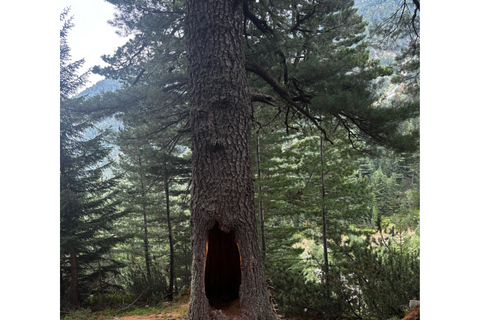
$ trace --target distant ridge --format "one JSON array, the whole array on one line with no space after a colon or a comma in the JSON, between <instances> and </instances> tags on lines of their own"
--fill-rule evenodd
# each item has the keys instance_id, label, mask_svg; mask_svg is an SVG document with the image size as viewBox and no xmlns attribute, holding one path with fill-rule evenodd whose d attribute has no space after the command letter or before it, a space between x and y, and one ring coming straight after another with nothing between
<instances>
[{"instance_id":1,"label":"distant ridge","mask_svg":"<svg viewBox=\"0 0 480 320\"><path fill-rule=\"evenodd\" d=\"M122 84L117 80L109 79L106 79L99 81L92 86L84 90L77 95L77 97L89 96L90 97L101 94L105 92L111 91L115 91L121 88Z\"/></svg>"}]
</instances>

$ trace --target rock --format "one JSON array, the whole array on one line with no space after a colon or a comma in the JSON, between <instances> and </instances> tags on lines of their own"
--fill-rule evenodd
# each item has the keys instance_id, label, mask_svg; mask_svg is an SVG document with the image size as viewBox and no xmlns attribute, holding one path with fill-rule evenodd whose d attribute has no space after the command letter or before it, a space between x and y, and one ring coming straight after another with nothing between
<instances>
[{"instance_id":1,"label":"rock","mask_svg":"<svg viewBox=\"0 0 480 320\"><path fill-rule=\"evenodd\" d=\"M419 308L420 304L420 300L410 300L409 303L409 309L412 310L416 308L418 306Z\"/></svg>"}]
</instances>

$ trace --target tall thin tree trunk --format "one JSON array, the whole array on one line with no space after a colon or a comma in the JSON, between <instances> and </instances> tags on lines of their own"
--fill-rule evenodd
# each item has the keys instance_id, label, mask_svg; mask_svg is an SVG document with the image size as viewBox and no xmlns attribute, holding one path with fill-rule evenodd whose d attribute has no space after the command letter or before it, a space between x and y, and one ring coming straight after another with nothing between
<instances>
[{"instance_id":1,"label":"tall thin tree trunk","mask_svg":"<svg viewBox=\"0 0 480 320\"><path fill-rule=\"evenodd\" d=\"M260 224L261 246L262 254L262 258L265 262L266 254L266 248L265 229L265 225L263 207L263 203L261 183L262 179L261 171L260 166L260 133L261 132L257 131L256 136L256 162L257 176L258 186L257 191L258 205Z\"/></svg>"},{"instance_id":2,"label":"tall thin tree trunk","mask_svg":"<svg viewBox=\"0 0 480 320\"><path fill-rule=\"evenodd\" d=\"M78 286L78 272L77 253L74 247L68 248L68 252L70 260L70 268L71 276L70 281L69 296L70 304L75 308L79 308L80 304ZM68 190L67 179L65 163L64 147L62 143L60 150L60 170L62 179L61 180L61 191ZM70 202L65 209L64 215L65 219L65 225L71 228L72 224L72 219L71 215ZM63 143L63 140L60 141Z\"/></svg>"},{"instance_id":3,"label":"tall thin tree trunk","mask_svg":"<svg viewBox=\"0 0 480 320\"><path fill-rule=\"evenodd\" d=\"M323 242L324 262L324 266L325 280L327 295L329 298L330 294L329 269L328 254L327 238L326 221L326 207L325 203L326 197L325 186L325 182L324 175L325 177L324 162L325 164L324 157L324 147L323 138L324 137L320 136L320 149L321 155L320 159L321 163L321 184L322 206L322 230Z\"/></svg>"},{"instance_id":4,"label":"tall thin tree trunk","mask_svg":"<svg viewBox=\"0 0 480 320\"><path fill-rule=\"evenodd\" d=\"M144 231L144 252L146 267L147 278L150 283L151 280L151 261L149 251L148 225L146 205L147 198L146 189L144 183L144 178L142 173L140 173L140 183L142 202L143 227ZM144 170L143 169L142 157L138 157L138 162L140 170Z\"/></svg>"},{"instance_id":5,"label":"tall thin tree trunk","mask_svg":"<svg viewBox=\"0 0 480 320\"><path fill-rule=\"evenodd\" d=\"M169 299L173 299L174 285L175 280L174 263L174 247L173 234L170 213L169 185L168 180L167 162L165 158L164 167L164 183L166 203L166 207L167 221L169 241L170 251L170 273L169 288L168 295Z\"/></svg>"},{"instance_id":6,"label":"tall thin tree trunk","mask_svg":"<svg viewBox=\"0 0 480 320\"><path fill-rule=\"evenodd\" d=\"M151 278L151 266L149 250L148 225L147 227L147 216L146 207L144 203L142 205L143 222L144 226L144 253L146 265L146 267L147 278L150 282ZM145 198L142 199L145 200Z\"/></svg>"},{"instance_id":7,"label":"tall thin tree trunk","mask_svg":"<svg viewBox=\"0 0 480 320\"><path fill-rule=\"evenodd\" d=\"M76 253L75 249L71 248L69 253L70 257L71 274L70 289L70 304L75 308L79 308L80 304L79 300L78 281L78 266Z\"/></svg>"},{"instance_id":8,"label":"tall thin tree trunk","mask_svg":"<svg viewBox=\"0 0 480 320\"><path fill-rule=\"evenodd\" d=\"M100 298L103 303L104 297L104 292L103 281L101 265L100 258L100 254L97 258L97 263L99 275L99 283L101 295Z\"/></svg>"},{"instance_id":9,"label":"tall thin tree trunk","mask_svg":"<svg viewBox=\"0 0 480 320\"><path fill-rule=\"evenodd\" d=\"M257 234L249 144L251 111L251 99L246 75L242 33L242 2L233 0L186 0L186 28L185 32L188 66L192 144L191 232L193 253L191 295L188 320L226 319L221 310L213 311L211 305L218 308L217 300L239 297L240 310L237 319L254 320L268 320L277 318L272 309L262 266Z\"/></svg>"}]
</instances>

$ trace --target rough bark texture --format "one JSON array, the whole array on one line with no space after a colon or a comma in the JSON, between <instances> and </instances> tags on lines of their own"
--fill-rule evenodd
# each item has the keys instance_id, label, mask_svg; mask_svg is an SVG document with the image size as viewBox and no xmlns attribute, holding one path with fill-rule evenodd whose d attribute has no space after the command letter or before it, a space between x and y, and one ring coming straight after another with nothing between
<instances>
[{"instance_id":1,"label":"rough bark texture","mask_svg":"<svg viewBox=\"0 0 480 320\"><path fill-rule=\"evenodd\" d=\"M242 4L233 0L187 0L186 30L185 34L187 49L191 110L192 154L192 166L191 233L193 254L191 296L188 319L225 319L221 311L213 312L206 293L205 272L207 264L211 265L210 277L217 273L230 272L223 269L235 270L240 262L241 281L238 291L240 302L240 312L237 319L277 319L271 307L261 262L257 238L254 208L253 187L249 150L251 103L246 74L242 38ZM213 282L217 287L214 291L235 292L235 281ZM206 261L209 248L215 251L211 262ZM215 258L226 258L225 263L215 263ZM236 254L231 252L237 246L240 259L235 258ZM222 246L218 241L227 243Z\"/></svg>"},{"instance_id":2,"label":"rough bark texture","mask_svg":"<svg viewBox=\"0 0 480 320\"><path fill-rule=\"evenodd\" d=\"M263 262L266 258L266 246L265 229L265 225L263 207L263 203L261 183L262 179L261 171L260 166L260 134L261 133L257 132L256 139L256 159L257 179L259 183L257 190L258 201L258 205L260 224L261 248Z\"/></svg>"}]
</instances>

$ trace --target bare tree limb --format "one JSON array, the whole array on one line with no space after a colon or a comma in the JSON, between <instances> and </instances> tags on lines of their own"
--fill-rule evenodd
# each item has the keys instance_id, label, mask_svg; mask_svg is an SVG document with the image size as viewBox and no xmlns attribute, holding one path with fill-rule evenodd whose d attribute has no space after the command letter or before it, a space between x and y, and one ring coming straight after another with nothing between
<instances>
[{"instance_id":1,"label":"bare tree limb","mask_svg":"<svg viewBox=\"0 0 480 320\"><path fill-rule=\"evenodd\" d=\"M268 104L274 106L273 102L279 102L273 97L265 94L255 93L251 93L251 101L254 102L260 102Z\"/></svg>"}]
</instances>

